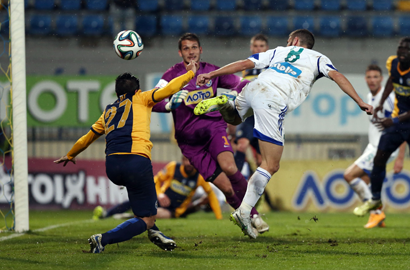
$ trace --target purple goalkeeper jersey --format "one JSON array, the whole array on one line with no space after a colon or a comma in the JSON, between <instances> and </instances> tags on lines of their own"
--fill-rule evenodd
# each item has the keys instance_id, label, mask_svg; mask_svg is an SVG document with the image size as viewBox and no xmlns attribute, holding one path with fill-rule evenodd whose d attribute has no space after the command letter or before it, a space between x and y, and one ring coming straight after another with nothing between
<instances>
[{"instance_id":1,"label":"purple goalkeeper jersey","mask_svg":"<svg viewBox=\"0 0 410 270\"><path fill-rule=\"evenodd\" d=\"M235 75L225 75L213 78L205 85L201 87L196 85L197 75L207 73L220 68L219 67L205 62L200 62L198 70L195 77L185 86L181 89L190 91L189 92L184 102L177 109L172 111L175 128L175 137L178 143L190 144L205 143L204 140L208 138L212 132L212 125L217 123L219 127L222 124L226 125L221 115L218 111L212 112L205 115L197 116L193 113L194 108L200 101L217 96L217 88L221 88L232 89L240 93L241 89L234 89L240 83L241 78ZM185 64L181 62L168 69L163 75L156 87L161 88L173 79L181 75L186 73ZM169 101L163 100L155 105L152 111L157 112L167 112L164 105Z\"/></svg>"}]
</instances>

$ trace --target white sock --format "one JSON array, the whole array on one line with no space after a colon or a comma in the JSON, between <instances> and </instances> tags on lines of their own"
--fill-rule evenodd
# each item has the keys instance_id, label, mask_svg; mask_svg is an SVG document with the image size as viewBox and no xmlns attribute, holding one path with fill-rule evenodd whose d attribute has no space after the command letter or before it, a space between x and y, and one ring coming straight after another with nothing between
<instances>
[{"instance_id":1,"label":"white sock","mask_svg":"<svg viewBox=\"0 0 410 270\"><path fill-rule=\"evenodd\" d=\"M349 183L350 187L352 188L362 201L370 200L372 198L372 194L369 187L362 179L358 178L356 178Z\"/></svg>"},{"instance_id":2,"label":"white sock","mask_svg":"<svg viewBox=\"0 0 410 270\"><path fill-rule=\"evenodd\" d=\"M257 169L249 180L247 190L240 207L246 211L247 211L250 206L250 209L255 206L257 202L263 193L265 188L271 177L270 173L263 169L259 167Z\"/></svg>"}]
</instances>

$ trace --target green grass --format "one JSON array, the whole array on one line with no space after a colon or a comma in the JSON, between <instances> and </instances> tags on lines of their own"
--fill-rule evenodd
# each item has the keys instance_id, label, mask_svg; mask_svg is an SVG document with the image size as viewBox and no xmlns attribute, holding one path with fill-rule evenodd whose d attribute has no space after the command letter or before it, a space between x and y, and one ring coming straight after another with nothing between
<instances>
[{"instance_id":1,"label":"green grass","mask_svg":"<svg viewBox=\"0 0 410 270\"><path fill-rule=\"evenodd\" d=\"M158 220L157 225L167 235L175 239L179 247L171 252L162 251L148 240L145 233L123 243L107 246L103 254L95 254L83 253L82 250L89 250L87 239L92 234L105 232L121 222L113 219L89 222L92 212L80 211L30 211L30 232L25 235L0 242L0 269L150 269L290 269L410 269L410 216L405 214L388 214L386 221L386 228L364 229L367 218L359 218L347 213L328 214L320 213L315 214L305 213L268 213L264 218L270 225L270 231L260 236L255 240L251 240L241 234L240 230L229 221L227 212L223 220L215 220L212 213L200 213L194 214L185 219L165 220ZM71 222L83 222L43 231L37 229ZM0 238L13 234L1 233ZM319 219L316 223L311 217L315 216Z\"/></svg>"}]
</instances>

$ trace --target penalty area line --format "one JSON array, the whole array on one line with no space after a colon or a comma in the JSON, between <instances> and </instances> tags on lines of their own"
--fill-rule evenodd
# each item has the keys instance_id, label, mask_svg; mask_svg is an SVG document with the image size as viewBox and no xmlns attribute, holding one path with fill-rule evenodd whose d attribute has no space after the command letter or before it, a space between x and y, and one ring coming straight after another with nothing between
<instances>
[{"instance_id":1,"label":"penalty area line","mask_svg":"<svg viewBox=\"0 0 410 270\"><path fill-rule=\"evenodd\" d=\"M72 225L77 224L85 223L94 222L94 220L82 220L84 221L79 221L67 223L53 225L42 228L40 228L32 231L35 232L42 232L53 229L63 227ZM2 237L0 237L0 242L3 241L18 237L28 234L26 233L15 233L13 234L8 236Z\"/></svg>"}]
</instances>

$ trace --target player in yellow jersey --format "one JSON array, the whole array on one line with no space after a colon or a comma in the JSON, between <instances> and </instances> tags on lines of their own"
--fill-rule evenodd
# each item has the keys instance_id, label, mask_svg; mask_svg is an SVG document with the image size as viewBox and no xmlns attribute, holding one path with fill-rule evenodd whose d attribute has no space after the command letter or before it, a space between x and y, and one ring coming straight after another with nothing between
<instances>
[{"instance_id":1,"label":"player in yellow jersey","mask_svg":"<svg viewBox=\"0 0 410 270\"><path fill-rule=\"evenodd\" d=\"M186 67L187 72L173 80L163 88L142 92L139 86L139 80L127 72L116 78L115 90L118 98L114 103L108 105L101 116L91 128L89 132L78 140L67 154L54 162L66 164L71 161L75 164L75 157L102 135L106 134L106 172L108 177L114 184L126 187L133 212L135 217L126 221L115 228L105 233L92 235L89 240L91 253L100 253L104 251L106 245L125 241L148 230L150 240L164 250L171 250L177 246L174 241L164 236L155 225L155 219L157 212L157 199L151 162L150 119L152 108L156 103L176 93L194 77L197 70L197 65L193 61Z\"/></svg>"}]
</instances>

